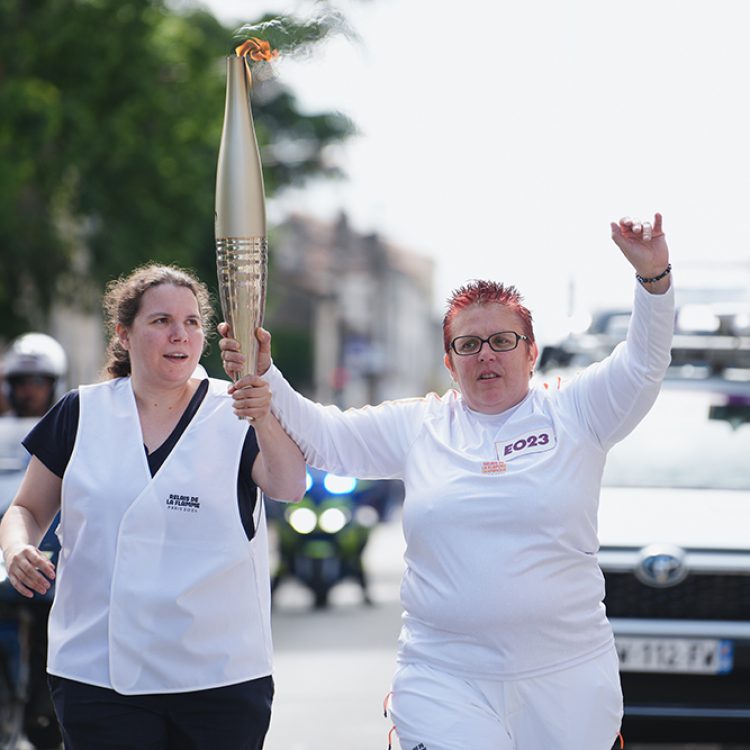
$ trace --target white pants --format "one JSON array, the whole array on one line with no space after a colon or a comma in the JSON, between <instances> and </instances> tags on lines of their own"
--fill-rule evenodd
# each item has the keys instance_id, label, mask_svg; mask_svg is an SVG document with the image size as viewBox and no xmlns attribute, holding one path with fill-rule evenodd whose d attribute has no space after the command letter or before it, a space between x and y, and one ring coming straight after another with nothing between
<instances>
[{"instance_id":1,"label":"white pants","mask_svg":"<svg viewBox=\"0 0 750 750\"><path fill-rule=\"evenodd\" d=\"M505 681L467 679L446 673L422 664L407 664L397 670L392 687L391 714L402 750L611 750L620 729L623 707L616 652L613 650L577 666L535 678Z\"/></svg>"}]
</instances>

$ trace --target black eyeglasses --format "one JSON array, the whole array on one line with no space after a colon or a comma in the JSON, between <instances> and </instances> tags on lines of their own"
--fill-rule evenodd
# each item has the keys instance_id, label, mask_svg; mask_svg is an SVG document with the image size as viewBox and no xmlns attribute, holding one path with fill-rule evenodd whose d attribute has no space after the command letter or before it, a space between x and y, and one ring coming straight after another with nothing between
<instances>
[{"instance_id":1,"label":"black eyeglasses","mask_svg":"<svg viewBox=\"0 0 750 750\"><path fill-rule=\"evenodd\" d=\"M491 334L488 338L483 338L479 336L473 335L460 336L453 339L450 344L453 351L460 356L467 356L476 354L480 351L484 343L488 343L491 349L496 352L505 352L510 351L516 348L521 340L527 341L529 337L512 331L504 331Z\"/></svg>"}]
</instances>

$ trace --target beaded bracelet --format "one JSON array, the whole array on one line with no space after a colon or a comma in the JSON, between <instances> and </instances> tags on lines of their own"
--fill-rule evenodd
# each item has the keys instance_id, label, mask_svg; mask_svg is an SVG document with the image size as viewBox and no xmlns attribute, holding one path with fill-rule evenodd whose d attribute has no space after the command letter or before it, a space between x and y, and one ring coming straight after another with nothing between
<instances>
[{"instance_id":1,"label":"beaded bracelet","mask_svg":"<svg viewBox=\"0 0 750 750\"><path fill-rule=\"evenodd\" d=\"M649 278L643 277L636 273L636 277L637 281L643 284L649 283L653 283L659 281L665 277L670 274L672 268L670 262L662 273L657 276Z\"/></svg>"}]
</instances>

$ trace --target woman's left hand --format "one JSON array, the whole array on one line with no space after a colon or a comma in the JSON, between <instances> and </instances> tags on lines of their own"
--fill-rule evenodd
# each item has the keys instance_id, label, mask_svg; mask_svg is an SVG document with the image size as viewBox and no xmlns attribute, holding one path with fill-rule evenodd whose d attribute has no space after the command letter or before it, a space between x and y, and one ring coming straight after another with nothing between
<instances>
[{"instance_id":1,"label":"woman's left hand","mask_svg":"<svg viewBox=\"0 0 750 750\"><path fill-rule=\"evenodd\" d=\"M664 233L662 229L662 215L656 212L653 223L625 217L617 223L611 222L612 238L634 268L637 274L645 278L653 278L663 273L669 264L669 253Z\"/></svg>"},{"instance_id":2,"label":"woman's left hand","mask_svg":"<svg viewBox=\"0 0 750 750\"><path fill-rule=\"evenodd\" d=\"M254 423L260 423L270 414L271 396L270 385L257 375L247 375L231 385L228 390L234 401L233 407L236 415L241 418L247 418Z\"/></svg>"}]
</instances>

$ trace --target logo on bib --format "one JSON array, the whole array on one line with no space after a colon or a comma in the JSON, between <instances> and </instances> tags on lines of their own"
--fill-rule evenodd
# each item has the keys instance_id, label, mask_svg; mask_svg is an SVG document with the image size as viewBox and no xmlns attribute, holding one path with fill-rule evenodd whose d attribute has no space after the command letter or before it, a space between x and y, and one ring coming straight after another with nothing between
<instances>
[{"instance_id":1,"label":"logo on bib","mask_svg":"<svg viewBox=\"0 0 750 750\"><path fill-rule=\"evenodd\" d=\"M504 473L507 469L507 464L503 461L486 461L481 463L481 470L483 474L497 474Z\"/></svg>"},{"instance_id":2,"label":"logo on bib","mask_svg":"<svg viewBox=\"0 0 750 750\"><path fill-rule=\"evenodd\" d=\"M199 497L186 495L170 494L166 501L167 510L172 510L184 512L197 513L200 507Z\"/></svg>"}]
</instances>

